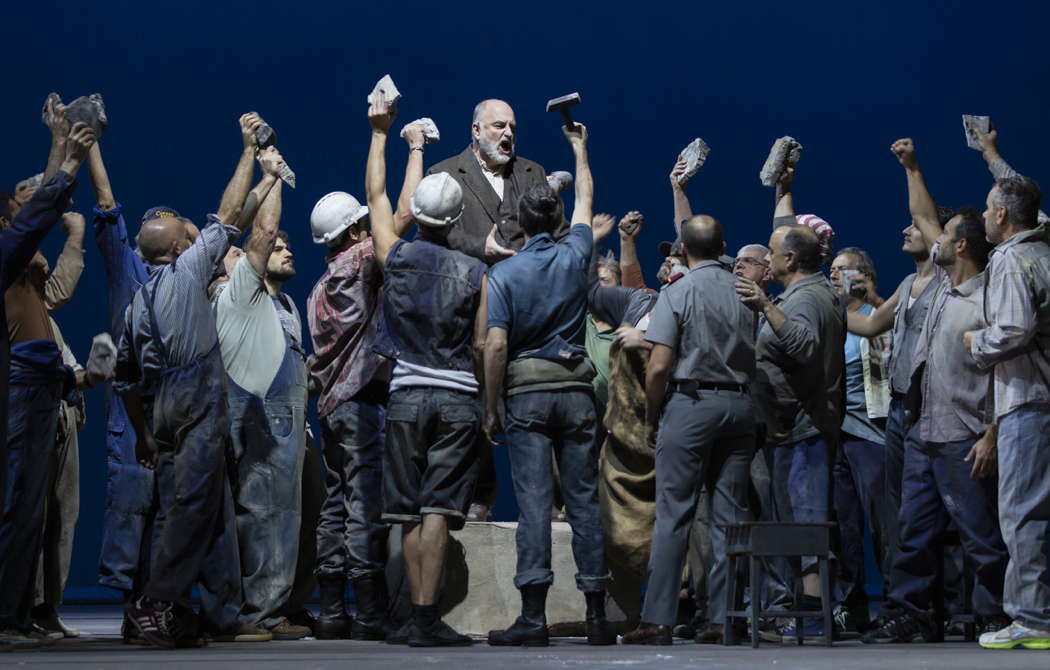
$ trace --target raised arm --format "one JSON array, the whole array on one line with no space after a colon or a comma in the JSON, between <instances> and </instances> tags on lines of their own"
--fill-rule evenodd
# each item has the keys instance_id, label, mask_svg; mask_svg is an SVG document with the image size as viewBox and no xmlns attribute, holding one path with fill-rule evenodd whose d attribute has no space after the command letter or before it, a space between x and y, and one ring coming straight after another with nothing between
<instances>
[{"instance_id":1,"label":"raised arm","mask_svg":"<svg viewBox=\"0 0 1050 670\"><path fill-rule=\"evenodd\" d=\"M259 153L259 161L263 174L262 179L247 195L242 204L234 203L235 210L240 211L235 224L243 234L254 220L263 202L279 179L276 173L284 160L275 147L271 146ZM225 223L226 219L218 218ZM262 266L265 270L265 259Z\"/></svg>"},{"instance_id":2,"label":"raised arm","mask_svg":"<svg viewBox=\"0 0 1050 670\"><path fill-rule=\"evenodd\" d=\"M587 146L588 134L586 126L576 122L571 129L563 126L562 131L572 147L576 161L575 188L575 201L571 225L582 224L590 226L593 218L593 196L594 192L593 179L590 168Z\"/></svg>"},{"instance_id":3,"label":"raised arm","mask_svg":"<svg viewBox=\"0 0 1050 670\"><path fill-rule=\"evenodd\" d=\"M253 163L256 156L257 144L255 137L255 130L264 123L256 113L248 113L241 116L239 120L243 146L242 152L232 177L223 193L217 214L220 220L227 223L238 217L240 209L245 202L250 186L253 172Z\"/></svg>"},{"instance_id":4,"label":"raised arm","mask_svg":"<svg viewBox=\"0 0 1050 670\"><path fill-rule=\"evenodd\" d=\"M685 172L687 165L687 161L680 155L669 176L673 195L674 209L674 225L676 233L676 237L680 236L682 223L692 217L692 212L691 205L686 191L689 181L688 179L683 183L679 183L678 177Z\"/></svg>"},{"instance_id":5,"label":"raised arm","mask_svg":"<svg viewBox=\"0 0 1050 670\"><path fill-rule=\"evenodd\" d=\"M777 220L783 217L789 217L793 219L796 215L793 200L792 186L795 170L795 166L787 165L782 175L776 186L775 196L774 227L781 224Z\"/></svg>"},{"instance_id":6,"label":"raised arm","mask_svg":"<svg viewBox=\"0 0 1050 670\"><path fill-rule=\"evenodd\" d=\"M71 299L84 269L84 253L83 241L85 233L85 220L82 214L74 212L67 212L62 215L62 224L67 236L66 242L53 270L45 283L44 290L44 300L46 309L50 312L57 310Z\"/></svg>"},{"instance_id":7,"label":"raised arm","mask_svg":"<svg viewBox=\"0 0 1050 670\"><path fill-rule=\"evenodd\" d=\"M425 137L422 125L415 122L405 127L405 133L404 138L409 147L409 151L404 180L397 204L397 210L394 215L395 234L399 237L403 237L411 225L413 220L411 212L411 198L423 177L424 165L423 155L425 144Z\"/></svg>"},{"instance_id":8,"label":"raised arm","mask_svg":"<svg viewBox=\"0 0 1050 670\"><path fill-rule=\"evenodd\" d=\"M997 129L990 124L989 133L982 133L979 128L973 128L981 147L983 157L987 164L990 171L995 179L1004 179L1020 174L1008 164L999 152L997 144ZM1050 223L1050 217L1040 209L1037 214L1039 223Z\"/></svg>"},{"instance_id":9,"label":"raised arm","mask_svg":"<svg viewBox=\"0 0 1050 670\"><path fill-rule=\"evenodd\" d=\"M620 251L621 285L626 288L648 289L644 279L637 250L637 239L642 229L644 222L644 216L639 211L629 211L621 220L619 225Z\"/></svg>"},{"instance_id":10,"label":"raised arm","mask_svg":"<svg viewBox=\"0 0 1050 670\"><path fill-rule=\"evenodd\" d=\"M907 177L909 201L909 208L913 221L922 234L928 247L932 249L942 230L938 219L936 206L927 188L919 166L914 143L909 137L895 141L891 146L891 150L905 169Z\"/></svg>"},{"instance_id":11,"label":"raised arm","mask_svg":"<svg viewBox=\"0 0 1050 670\"><path fill-rule=\"evenodd\" d=\"M71 127L65 115L65 106L61 103L49 98L46 104L45 122L51 132L51 145L42 183L47 183L57 172L66 156L66 143L70 135Z\"/></svg>"},{"instance_id":12,"label":"raised arm","mask_svg":"<svg viewBox=\"0 0 1050 670\"><path fill-rule=\"evenodd\" d=\"M869 315L864 315L857 312L848 312L847 317L847 328L849 332L864 337L875 337L890 330L893 326L896 311L900 297L900 286L897 291L887 300L880 305Z\"/></svg>"},{"instance_id":13,"label":"raised arm","mask_svg":"<svg viewBox=\"0 0 1050 670\"><path fill-rule=\"evenodd\" d=\"M384 268L387 255L399 237L396 231L394 217L386 190L386 173L385 150L388 133L396 114L396 105L388 102L384 94L379 94L377 100L369 107L368 116L372 131L371 140L366 169L365 190L369 211L375 255L380 268Z\"/></svg>"},{"instance_id":14,"label":"raised arm","mask_svg":"<svg viewBox=\"0 0 1050 670\"><path fill-rule=\"evenodd\" d=\"M103 211L109 211L114 209L116 204L108 174L101 154L100 145L97 141L89 152L88 162L91 177L98 208Z\"/></svg>"},{"instance_id":15,"label":"raised arm","mask_svg":"<svg viewBox=\"0 0 1050 670\"><path fill-rule=\"evenodd\" d=\"M261 204L252 226L252 231L244 250L249 262L260 277L265 277L267 265L276 240L282 209L282 185L278 179Z\"/></svg>"}]
</instances>

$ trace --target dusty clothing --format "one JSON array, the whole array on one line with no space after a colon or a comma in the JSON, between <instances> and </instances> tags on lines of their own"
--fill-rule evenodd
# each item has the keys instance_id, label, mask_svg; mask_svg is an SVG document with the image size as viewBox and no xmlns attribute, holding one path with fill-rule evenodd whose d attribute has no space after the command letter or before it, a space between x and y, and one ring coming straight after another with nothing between
<instances>
[{"instance_id":1,"label":"dusty clothing","mask_svg":"<svg viewBox=\"0 0 1050 670\"><path fill-rule=\"evenodd\" d=\"M46 273L46 262L38 252L34 261L5 292L5 300L8 332L11 344L33 340L56 339L49 318L49 313L64 305L71 298L84 268L84 250L82 244L67 241L53 271L48 277Z\"/></svg>"}]
</instances>

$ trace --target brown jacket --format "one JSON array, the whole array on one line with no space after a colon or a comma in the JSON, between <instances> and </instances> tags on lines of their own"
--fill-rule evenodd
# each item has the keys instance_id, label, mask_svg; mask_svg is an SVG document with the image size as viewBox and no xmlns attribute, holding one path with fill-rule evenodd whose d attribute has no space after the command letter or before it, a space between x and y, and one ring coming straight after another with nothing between
<instances>
[{"instance_id":1,"label":"brown jacket","mask_svg":"<svg viewBox=\"0 0 1050 670\"><path fill-rule=\"evenodd\" d=\"M450 247L484 261L485 240L493 225L497 226L496 242L509 249L518 250L524 245L524 234L517 220L517 199L531 187L546 182L546 171L539 164L517 156L512 159L505 181L504 201L501 200L481 171L481 167L472 149L469 145L462 153L438 163L428 170L428 174L448 172L463 188L463 215L450 231L449 238ZM554 237L558 240L568 232L568 223L564 220Z\"/></svg>"}]
</instances>

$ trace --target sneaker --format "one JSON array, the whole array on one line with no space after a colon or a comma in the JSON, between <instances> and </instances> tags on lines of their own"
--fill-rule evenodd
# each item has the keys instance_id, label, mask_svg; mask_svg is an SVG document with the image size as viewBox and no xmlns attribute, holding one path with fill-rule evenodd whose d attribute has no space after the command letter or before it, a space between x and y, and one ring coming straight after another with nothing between
<instances>
[{"instance_id":1,"label":"sneaker","mask_svg":"<svg viewBox=\"0 0 1050 670\"><path fill-rule=\"evenodd\" d=\"M62 621L54 607L49 604L43 604L35 607L31 610L31 614L34 625L49 633L59 633L60 637L69 638L75 638L80 636L80 631L69 627Z\"/></svg>"},{"instance_id":2,"label":"sneaker","mask_svg":"<svg viewBox=\"0 0 1050 670\"><path fill-rule=\"evenodd\" d=\"M212 636L212 639L217 642L264 642L272 640L273 636L270 631L255 625L249 624L240 624L235 632L217 634Z\"/></svg>"},{"instance_id":3,"label":"sneaker","mask_svg":"<svg viewBox=\"0 0 1050 670\"><path fill-rule=\"evenodd\" d=\"M13 628L0 630L0 652L5 651L10 651L36 649L42 646L41 641L26 635L22 632Z\"/></svg>"},{"instance_id":4,"label":"sneaker","mask_svg":"<svg viewBox=\"0 0 1050 670\"><path fill-rule=\"evenodd\" d=\"M766 641L791 644L796 642L796 636L794 619L792 618L783 624L771 630L760 630L760 638ZM803 625L802 638L804 642L824 642L824 629L822 619L815 617L802 617Z\"/></svg>"},{"instance_id":5,"label":"sneaker","mask_svg":"<svg viewBox=\"0 0 1050 670\"><path fill-rule=\"evenodd\" d=\"M1008 626L997 631L982 634L979 639L979 643L982 647L990 649L1009 649L1019 646L1029 649L1050 649L1050 631L1039 630L1028 627L1015 620Z\"/></svg>"},{"instance_id":6,"label":"sneaker","mask_svg":"<svg viewBox=\"0 0 1050 670\"><path fill-rule=\"evenodd\" d=\"M281 622L269 629L273 639L278 640L297 640L308 636L311 632L308 627L293 624L287 619L283 619Z\"/></svg>"},{"instance_id":7,"label":"sneaker","mask_svg":"<svg viewBox=\"0 0 1050 670\"><path fill-rule=\"evenodd\" d=\"M414 622L411 623L407 640L408 646L415 647L454 646L469 646L473 644L473 639L468 636L460 634L439 619L432 625L425 629Z\"/></svg>"},{"instance_id":8,"label":"sneaker","mask_svg":"<svg viewBox=\"0 0 1050 670\"><path fill-rule=\"evenodd\" d=\"M904 612L889 618L879 627L863 635L861 639L863 643L869 644L924 642L939 642L933 622L926 617L912 612Z\"/></svg>"},{"instance_id":9,"label":"sneaker","mask_svg":"<svg viewBox=\"0 0 1050 670\"><path fill-rule=\"evenodd\" d=\"M129 601L126 606L126 613L131 622L145 640L154 646L166 649L174 649L176 645L175 637L171 634L171 629L174 624L175 615L171 603L152 600L143 596L135 600Z\"/></svg>"},{"instance_id":10,"label":"sneaker","mask_svg":"<svg viewBox=\"0 0 1050 670\"><path fill-rule=\"evenodd\" d=\"M35 621L30 623L29 631L25 631L25 635L38 639L56 641L64 638L65 637L62 631L58 630L49 630L40 625Z\"/></svg>"}]
</instances>

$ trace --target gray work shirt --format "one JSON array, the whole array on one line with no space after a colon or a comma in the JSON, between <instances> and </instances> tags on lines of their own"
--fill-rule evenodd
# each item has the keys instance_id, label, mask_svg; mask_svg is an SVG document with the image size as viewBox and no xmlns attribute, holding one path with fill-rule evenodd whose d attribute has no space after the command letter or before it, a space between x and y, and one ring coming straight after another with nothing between
<instances>
[{"instance_id":1,"label":"gray work shirt","mask_svg":"<svg viewBox=\"0 0 1050 670\"><path fill-rule=\"evenodd\" d=\"M756 315L741 302L735 291L735 278L713 259L699 263L684 276L663 290L651 315L645 339L650 342L667 346L676 351L676 360L671 380L749 385L755 374L755 331Z\"/></svg>"},{"instance_id":2,"label":"gray work shirt","mask_svg":"<svg viewBox=\"0 0 1050 670\"><path fill-rule=\"evenodd\" d=\"M845 319L844 309L835 290L822 274L816 273L798 280L772 302L789 318L778 333L763 319L756 343L757 369L756 383L752 387L752 394L767 422L767 444L790 444L819 435L837 440L843 416L843 394Z\"/></svg>"},{"instance_id":3,"label":"gray work shirt","mask_svg":"<svg viewBox=\"0 0 1050 670\"><path fill-rule=\"evenodd\" d=\"M898 289L898 304L895 314L892 332L892 344L890 366L891 392L901 395L906 394L910 383L914 350L919 339L929 306L938 285L937 279L931 279L920 294L910 306L911 289L917 276L914 272L903 280Z\"/></svg>"},{"instance_id":4,"label":"gray work shirt","mask_svg":"<svg viewBox=\"0 0 1050 670\"><path fill-rule=\"evenodd\" d=\"M194 243L171 263L160 267L146 285L154 294L154 307L160 333L153 333L143 289L136 293L125 314L125 328L118 352L118 392L145 381L157 380L164 369L188 364L211 352L218 342L215 314L206 292L217 266L241 231L236 226L223 224L216 215L208 215L209 223ZM154 340L159 335L169 358L165 362Z\"/></svg>"},{"instance_id":5,"label":"gray work shirt","mask_svg":"<svg viewBox=\"0 0 1050 670\"><path fill-rule=\"evenodd\" d=\"M989 401L989 372L981 368L963 346L963 333L984 328L986 324L983 314L985 274L979 274L954 287L943 269L937 268L937 287L914 353L913 371L925 360L926 365L922 378L922 408L918 425L920 438L925 442L944 443L974 439L985 432L986 405Z\"/></svg>"}]
</instances>

